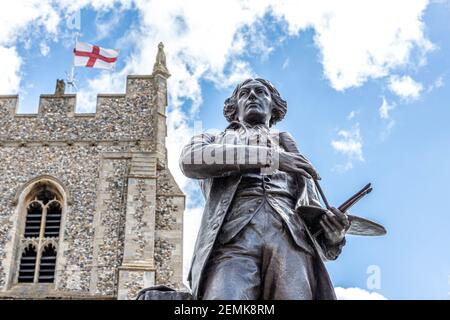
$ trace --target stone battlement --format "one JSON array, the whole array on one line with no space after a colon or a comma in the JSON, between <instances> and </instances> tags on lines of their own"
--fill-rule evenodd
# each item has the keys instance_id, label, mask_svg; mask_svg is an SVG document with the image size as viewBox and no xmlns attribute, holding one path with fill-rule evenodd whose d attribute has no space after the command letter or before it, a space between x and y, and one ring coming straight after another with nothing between
<instances>
[{"instance_id":1,"label":"stone battlement","mask_svg":"<svg viewBox=\"0 0 450 320\"><path fill-rule=\"evenodd\" d=\"M78 143L89 143L94 142L98 144L110 142L115 144L133 142L141 143L141 151L158 152L161 160L165 157L165 149L167 92L166 83L167 75L156 71L152 75L140 76L135 75L127 77L126 94L98 94L95 113L76 113L76 94L52 95L47 94L40 96L38 113L32 114L23 114L17 113L19 99L18 95L0 96L0 146L17 145L24 146L37 144L45 144L66 143L70 145Z\"/></svg>"}]
</instances>

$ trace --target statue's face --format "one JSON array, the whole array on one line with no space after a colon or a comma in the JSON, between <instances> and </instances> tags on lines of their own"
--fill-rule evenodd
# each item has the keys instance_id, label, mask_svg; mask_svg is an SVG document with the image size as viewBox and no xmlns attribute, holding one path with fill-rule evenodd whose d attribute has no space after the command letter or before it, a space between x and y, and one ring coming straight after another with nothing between
<instances>
[{"instance_id":1,"label":"statue's face","mask_svg":"<svg viewBox=\"0 0 450 320\"><path fill-rule=\"evenodd\" d=\"M237 94L238 118L239 122L245 122L253 125L258 124L265 124L269 126L271 116L272 100L269 90L261 83L255 80L252 80L241 87Z\"/></svg>"}]
</instances>

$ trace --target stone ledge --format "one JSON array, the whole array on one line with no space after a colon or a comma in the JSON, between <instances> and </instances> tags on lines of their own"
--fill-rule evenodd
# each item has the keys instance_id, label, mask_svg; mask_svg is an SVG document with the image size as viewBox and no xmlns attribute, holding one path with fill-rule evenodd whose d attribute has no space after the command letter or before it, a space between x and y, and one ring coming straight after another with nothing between
<instances>
[{"instance_id":1,"label":"stone ledge","mask_svg":"<svg viewBox=\"0 0 450 320\"><path fill-rule=\"evenodd\" d=\"M184 197L185 199L186 195L182 193L159 193L157 190L156 196L159 197Z\"/></svg>"},{"instance_id":2,"label":"stone ledge","mask_svg":"<svg viewBox=\"0 0 450 320\"><path fill-rule=\"evenodd\" d=\"M154 272L156 271L156 267L151 265L145 264L135 263L137 264L126 263L119 267L118 270L129 271L145 271Z\"/></svg>"},{"instance_id":3,"label":"stone ledge","mask_svg":"<svg viewBox=\"0 0 450 320\"><path fill-rule=\"evenodd\" d=\"M131 174L127 176L129 177L127 178L140 179L155 179L158 177L155 175L142 175Z\"/></svg>"},{"instance_id":4,"label":"stone ledge","mask_svg":"<svg viewBox=\"0 0 450 320\"><path fill-rule=\"evenodd\" d=\"M66 146L81 145L91 145L94 143L97 145L111 145L116 146L134 144L132 146L136 147L135 142L144 140L115 140L117 139L109 140L95 140L91 139L89 140L30 140L0 140L0 146L18 147L21 146L30 146L39 147L44 145L47 146L63 146L68 145ZM135 151L140 152L141 151Z\"/></svg>"}]
</instances>

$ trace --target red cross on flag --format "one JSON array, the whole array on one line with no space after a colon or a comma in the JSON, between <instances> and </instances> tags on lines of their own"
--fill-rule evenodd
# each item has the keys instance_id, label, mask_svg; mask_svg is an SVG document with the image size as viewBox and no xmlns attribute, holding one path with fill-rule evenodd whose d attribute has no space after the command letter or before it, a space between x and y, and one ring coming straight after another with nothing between
<instances>
[{"instance_id":1,"label":"red cross on flag","mask_svg":"<svg viewBox=\"0 0 450 320\"><path fill-rule=\"evenodd\" d=\"M79 66L93 68L99 68L104 69L113 70L115 66L119 52L115 50L103 48L93 45L87 43L77 42L74 51L74 66Z\"/></svg>"}]
</instances>

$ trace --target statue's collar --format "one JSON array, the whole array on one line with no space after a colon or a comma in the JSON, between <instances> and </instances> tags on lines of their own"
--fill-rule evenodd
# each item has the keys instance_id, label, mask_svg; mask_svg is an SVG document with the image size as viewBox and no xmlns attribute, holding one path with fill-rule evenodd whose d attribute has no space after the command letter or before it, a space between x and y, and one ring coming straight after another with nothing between
<instances>
[{"instance_id":1,"label":"statue's collar","mask_svg":"<svg viewBox=\"0 0 450 320\"><path fill-rule=\"evenodd\" d=\"M226 130L232 129L230 130L236 130L240 128L242 128L247 131L248 130L257 130L267 132L267 133L271 131L270 130L268 126L264 124L260 124L252 125L245 122L233 121L227 126Z\"/></svg>"}]
</instances>

